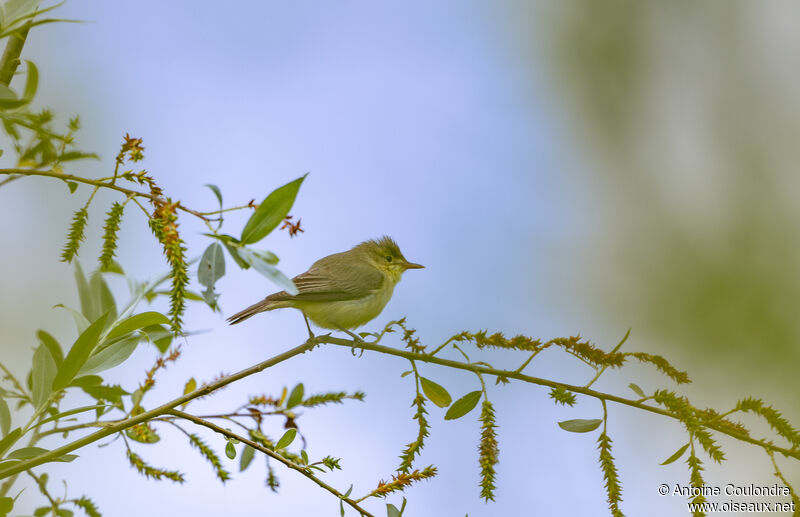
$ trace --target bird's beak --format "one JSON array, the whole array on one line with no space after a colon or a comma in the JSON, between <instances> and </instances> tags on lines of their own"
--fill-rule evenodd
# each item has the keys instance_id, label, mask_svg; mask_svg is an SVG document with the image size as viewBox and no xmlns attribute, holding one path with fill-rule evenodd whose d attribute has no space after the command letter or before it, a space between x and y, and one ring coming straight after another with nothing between
<instances>
[{"instance_id":1,"label":"bird's beak","mask_svg":"<svg viewBox=\"0 0 800 517\"><path fill-rule=\"evenodd\" d=\"M404 261L404 265L405 269L420 269L424 268L424 266L419 264L413 263L407 262L409 261Z\"/></svg>"}]
</instances>

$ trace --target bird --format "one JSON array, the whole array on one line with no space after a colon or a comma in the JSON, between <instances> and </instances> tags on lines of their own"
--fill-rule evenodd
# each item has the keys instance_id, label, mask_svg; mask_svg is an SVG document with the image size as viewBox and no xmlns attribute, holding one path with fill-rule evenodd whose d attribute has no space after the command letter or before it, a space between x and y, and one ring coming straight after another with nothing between
<instances>
[{"instance_id":1,"label":"bird","mask_svg":"<svg viewBox=\"0 0 800 517\"><path fill-rule=\"evenodd\" d=\"M395 287L406 270L424 268L424 266L407 261L396 242L388 236L367 240L346 251L329 255L316 261L307 271L292 279L299 293L292 295L285 291L276 292L226 319L231 324L237 324L259 313L287 307L299 309L304 316L310 337L315 337L307 320L322 328L343 331L356 338L350 330L360 327L378 316L391 298Z\"/></svg>"}]
</instances>

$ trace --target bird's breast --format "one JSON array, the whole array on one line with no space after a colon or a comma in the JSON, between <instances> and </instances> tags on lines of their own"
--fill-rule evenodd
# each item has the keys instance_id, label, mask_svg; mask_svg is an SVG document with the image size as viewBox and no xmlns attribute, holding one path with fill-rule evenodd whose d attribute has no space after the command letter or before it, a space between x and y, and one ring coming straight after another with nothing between
<instances>
[{"instance_id":1,"label":"bird's breast","mask_svg":"<svg viewBox=\"0 0 800 517\"><path fill-rule=\"evenodd\" d=\"M321 302L312 302L304 303L301 308L308 317L317 325L324 328L333 329L343 328L350 329L362 326L376 317L380 314L392 296L394 285L387 281L382 289L375 291L364 297L352 300Z\"/></svg>"}]
</instances>

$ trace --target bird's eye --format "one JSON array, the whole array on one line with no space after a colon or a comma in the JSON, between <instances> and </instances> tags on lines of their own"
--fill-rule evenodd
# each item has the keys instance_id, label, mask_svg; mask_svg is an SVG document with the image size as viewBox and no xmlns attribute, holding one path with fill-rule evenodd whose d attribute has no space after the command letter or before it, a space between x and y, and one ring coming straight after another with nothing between
<instances>
[{"instance_id":1,"label":"bird's eye","mask_svg":"<svg viewBox=\"0 0 800 517\"><path fill-rule=\"evenodd\" d=\"M393 256L387 255L385 258L387 262L392 262L393 258L391 257Z\"/></svg>"}]
</instances>

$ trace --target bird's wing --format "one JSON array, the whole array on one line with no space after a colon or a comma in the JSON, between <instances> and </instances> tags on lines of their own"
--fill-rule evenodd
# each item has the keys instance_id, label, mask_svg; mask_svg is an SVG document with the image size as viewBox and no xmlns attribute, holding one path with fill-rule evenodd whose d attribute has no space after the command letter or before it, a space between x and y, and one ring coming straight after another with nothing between
<instances>
[{"instance_id":1,"label":"bird's wing","mask_svg":"<svg viewBox=\"0 0 800 517\"><path fill-rule=\"evenodd\" d=\"M334 256L330 256L317 262L306 272L296 276L293 280L299 291L298 295L290 295L284 291L273 294L269 298L276 301L285 300L312 301L338 301L358 299L368 295L376 290L380 289L384 281L384 277L379 270L368 264L349 265L345 267L338 266Z\"/></svg>"}]
</instances>

